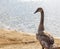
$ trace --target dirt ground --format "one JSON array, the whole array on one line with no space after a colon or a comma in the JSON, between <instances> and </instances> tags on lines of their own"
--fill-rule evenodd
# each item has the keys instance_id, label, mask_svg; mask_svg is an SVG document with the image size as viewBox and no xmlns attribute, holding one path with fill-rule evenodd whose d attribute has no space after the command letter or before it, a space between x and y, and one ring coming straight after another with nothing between
<instances>
[{"instance_id":1,"label":"dirt ground","mask_svg":"<svg viewBox=\"0 0 60 49\"><path fill-rule=\"evenodd\" d=\"M41 49L41 47L40 43L36 40L35 35L29 34L23 32L19 32L15 30L15 31L3 29L0 29L0 49ZM55 37L55 45L56 43L59 47L60 43L60 39L56 39Z\"/></svg>"}]
</instances>

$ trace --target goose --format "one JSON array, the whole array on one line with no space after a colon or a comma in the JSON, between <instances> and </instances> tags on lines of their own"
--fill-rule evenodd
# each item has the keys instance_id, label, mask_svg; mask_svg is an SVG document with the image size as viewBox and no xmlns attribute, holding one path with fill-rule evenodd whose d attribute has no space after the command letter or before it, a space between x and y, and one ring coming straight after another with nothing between
<instances>
[{"instance_id":1,"label":"goose","mask_svg":"<svg viewBox=\"0 0 60 49\"><path fill-rule=\"evenodd\" d=\"M46 48L44 49L50 49L50 47L52 47L54 43L54 38L49 34L45 32L44 23L44 13L43 8L39 7L41 8L37 8L37 9L34 13L34 14L38 12L41 14L41 18L40 21L41 19L38 29L38 33L36 33L36 38L40 43L42 47L42 49Z\"/></svg>"}]
</instances>

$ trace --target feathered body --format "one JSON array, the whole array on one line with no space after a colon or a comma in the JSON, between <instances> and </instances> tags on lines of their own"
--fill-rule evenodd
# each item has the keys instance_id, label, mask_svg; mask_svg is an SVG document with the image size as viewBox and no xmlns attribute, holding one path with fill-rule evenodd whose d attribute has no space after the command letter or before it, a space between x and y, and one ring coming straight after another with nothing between
<instances>
[{"instance_id":1,"label":"feathered body","mask_svg":"<svg viewBox=\"0 0 60 49\"><path fill-rule=\"evenodd\" d=\"M42 8L38 8L35 12L35 13L40 12L41 14L41 20L39 25L38 32L36 35L37 41L38 39L42 47L42 49L47 48L45 49L50 49L50 48L54 43L54 39L50 34L46 34L44 31L44 12Z\"/></svg>"}]
</instances>

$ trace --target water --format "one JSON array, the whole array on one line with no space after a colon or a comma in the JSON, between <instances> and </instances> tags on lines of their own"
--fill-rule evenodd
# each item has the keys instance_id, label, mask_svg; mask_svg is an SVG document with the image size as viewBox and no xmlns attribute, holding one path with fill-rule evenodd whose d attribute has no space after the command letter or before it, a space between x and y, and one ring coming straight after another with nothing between
<instances>
[{"instance_id":1,"label":"water","mask_svg":"<svg viewBox=\"0 0 60 49\"><path fill-rule=\"evenodd\" d=\"M1 4L0 2L0 28L12 29L25 32L33 33L37 33L38 26L40 21L40 14L39 13L35 14L34 13L38 6L39 7L43 7L45 14L45 20L44 18L45 22L45 30L49 32L51 32L51 35L52 33L55 37L56 36L60 37L60 22L59 24L60 20L60 9L59 4L60 6L60 1L55 0L51 1L53 0L49 0L43 1L43 0L40 2L32 2L34 1L28 2L16 2L16 0L11 1L9 0L3 0L5 1L0 0Z\"/></svg>"}]
</instances>

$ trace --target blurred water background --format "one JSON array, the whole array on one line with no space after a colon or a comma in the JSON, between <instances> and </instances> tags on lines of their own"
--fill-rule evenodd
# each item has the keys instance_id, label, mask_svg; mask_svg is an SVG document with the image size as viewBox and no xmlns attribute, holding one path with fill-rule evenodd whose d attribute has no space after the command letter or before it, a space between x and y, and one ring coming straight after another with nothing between
<instances>
[{"instance_id":1,"label":"blurred water background","mask_svg":"<svg viewBox=\"0 0 60 49\"><path fill-rule=\"evenodd\" d=\"M51 32L51 35L52 33L55 37L56 36L60 37L60 0L39 0L41 1L37 0L38 1L30 0L0 0L0 28L2 28L14 30L26 32L33 33L37 33L38 26L40 21L40 14L39 13L35 14L34 15L35 10L39 7L42 7L44 9L45 15L45 19L44 17L45 21L45 30L49 32Z\"/></svg>"}]
</instances>

